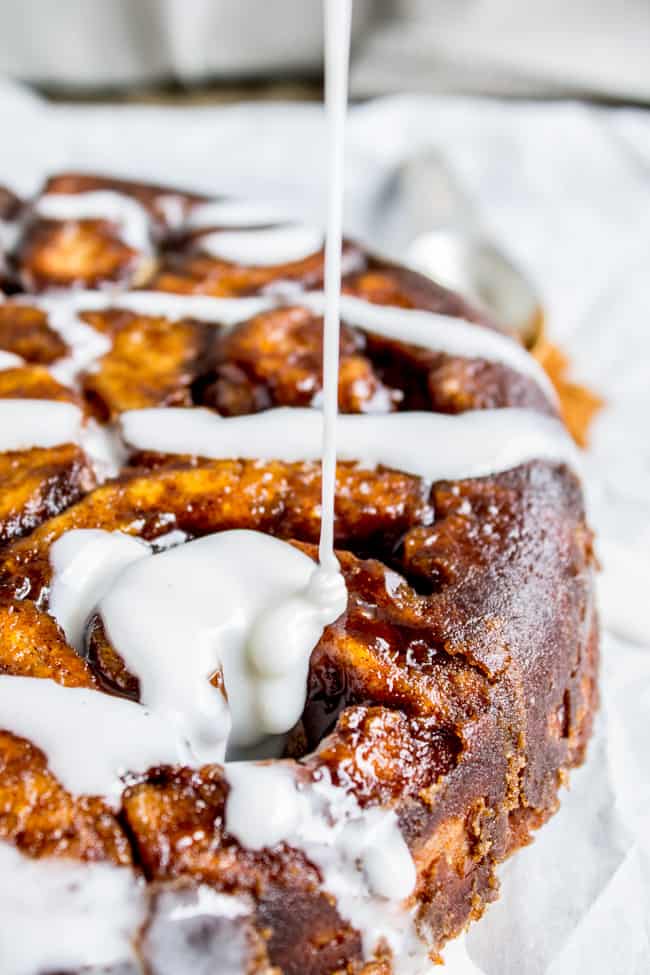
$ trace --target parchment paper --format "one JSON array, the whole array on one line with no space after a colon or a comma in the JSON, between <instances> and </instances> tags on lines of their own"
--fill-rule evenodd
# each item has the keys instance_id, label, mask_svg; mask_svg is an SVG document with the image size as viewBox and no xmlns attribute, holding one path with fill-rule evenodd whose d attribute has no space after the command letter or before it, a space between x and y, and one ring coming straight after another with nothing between
<instances>
[{"instance_id":1,"label":"parchment paper","mask_svg":"<svg viewBox=\"0 0 650 975\"><path fill-rule=\"evenodd\" d=\"M571 355L577 376L605 396L608 406L597 422L585 466L592 520L600 534L605 632L603 638L602 708L586 766L574 774L558 815L502 871L502 896L467 936L468 955L485 975L647 975L650 967L650 393L650 116L639 111L594 109L575 104L504 103L460 98L398 97L353 108L348 126L347 225L378 248L398 254L410 231L401 221L396 167L422 146L437 146L479 206L483 224L531 274L545 303L551 336ZM31 192L45 172L64 167L92 169L205 189L284 199L316 219L324 206L324 134L322 112L314 105L257 105L198 109L46 107L32 96L8 85L0 88L0 181Z\"/></svg>"}]
</instances>

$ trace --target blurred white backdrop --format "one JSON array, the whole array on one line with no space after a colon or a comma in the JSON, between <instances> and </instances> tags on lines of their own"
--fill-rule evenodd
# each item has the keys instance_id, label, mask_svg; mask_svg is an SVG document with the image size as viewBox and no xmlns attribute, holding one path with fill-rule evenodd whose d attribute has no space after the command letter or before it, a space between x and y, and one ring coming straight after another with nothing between
<instances>
[{"instance_id":1,"label":"blurred white backdrop","mask_svg":"<svg viewBox=\"0 0 650 975\"><path fill-rule=\"evenodd\" d=\"M650 2L644 0L546 0L542 3L516 3L511 0L354 0L354 47L352 89L356 96L407 90L482 92L502 94L582 94L636 101L650 101ZM322 0L56 0L3 0L0 39L0 74L46 83L90 88L133 84L169 78L185 83L216 79L287 77L317 74L322 62Z\"/></svg>"}]
</instances>

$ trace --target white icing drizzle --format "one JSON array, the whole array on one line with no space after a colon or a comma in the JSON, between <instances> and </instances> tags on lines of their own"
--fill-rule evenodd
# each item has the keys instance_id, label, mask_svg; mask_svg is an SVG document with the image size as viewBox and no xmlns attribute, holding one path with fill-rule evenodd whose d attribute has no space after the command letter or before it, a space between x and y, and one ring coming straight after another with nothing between
<instances>
[{"instance_id":1,"label":"white icing drizzle","mask_svg":"<svg viewBox=\"0 0 650 975\"><path fill-rule=\"evenodd\" d=\"M75 404L64 401L37 399L0 399L0 452L29 450L35 448L50 448L69 443L80 444L97 476L101 479L117 474L126 455L123 445L110 428L103 427L91 419L84 422L81 410Z\"/></svg>"},{"instance_id":2,"label":"white icing drizzle","mask_svg":"<svg viewBox=\"0 0 650 975\"><path fill-rule=\"evenodd\" d=\"M100 795L117 804L124 785L123 777L131 773L141 773L159 764L192 764L192 755L167 722L137 703L88 689L64 687L48 679L0 675L0 728L32 742L45 753L50 770L67 790L74 794Z\"/></svg>"},{"instance_id":3,"label":"white icing drizzle","mask_svg":"<svg viewBox=\"0 0 650 975\"><path fill-rule=\"evenodd\" d=\"M323 244L323 235L320 229L303 224L291 224L267 229L258 229L218 231L202 236L197 243L201 251L213 257L239 265L245 266L262 267L280 265L300 261L320 251Z\"/></svg>"},{"instance_id":4,"label":"white icing drizzle","mask_svg":"<svg viewBox=\"0 0 650 975\"><path fill-rule=\"evenodd\" d=\"M84 966L93 966L93 972L105 966L137 964L132 941L145 918L146 902L144 891L130 869L106 863L87 863L61 859L30 859L12 846L3 842L0 846L0 962L2 975L35 975L46 972L72 971Z\"/></svg>"},{"instance_id":5,"label":"white icing drizzle","mask_svg":"<svg viewBox=\"0 0 650 975\"><path fill-rule=\"evenodd\" d=\"M325 2L323 8L325 23L325 100L328 140L328 177L327 230L325 248L325 278L323 342L321 527L319 545L319 557L321 564L332 572L338 571L338 563L334 553L334 522L337 446L338 385L340 330L340 310L342 263L344 180L344 140L347 103L351 18L352 13L351 0L339 0L334 4Z\"/></svg>"},{"instance_id":6,"label":"white icing drizzle","mask_svg":"<svg viewBox=\"0 0 650 975\"><path fill-rule=\"evenodd\" d=\"M176 229L181 227L185 220L187 204L181 195L172 191L160 193L156 198L155 202L157 210L162 213L164 223L170 229Z\"/></svg>"},{"instance_id":7,"label":"white icing drizzle","mask_svg":"<svg viewBox=\"0 0 650 975\"><path fill-rule=\"evenodd\" d=\"M69 402L40 399L7 399L0 399L0 452L28 450L34 448L48 448L67 443L78 443L81 435L82 415L81 410L75 405Z\"/></svg>"},{"instance_id":8,"label":"white icing drizzle","mask_svg":"<svg viewBox=\"0 0 650 975\"><path fill-rule=\"evenodd\" d=\"M200 295L187 295L150 291L136 291L120 294L112 298L108 306L122 309L142 315L167 318L173 321L188 318L221 325L232 325L246 320L277 305L277 301L267 297L222 298Z\"/></svg>"},{"instance_id":9,"label":"white icing drizzle","mask_svg":"<svg viewBox=\"0 0 650 975\"><path fill-rule=\"evenodd\" d=\"M116 476L126 460L128 454L116 429L111 426L102 425L91 418L86 421L81 430L80 443L93 468L95 474L99 482L103 482L107 478Z\"/></svg>"},{"instance_id":10,"label":"white icing drizzle","mask_svg":"<svg viewBox=\"0 0 650 975\"><path fill-rule=\"evenodd\" d=\"M80 319L79 315L83 311L101 311L109 306L109 297L101 292L86 291L69 294L53 294L45 297L23 296L15 300L20 304L39 309L47 315L47 324L66 344L70 350L68 354L50 366L49 370L53 377L63 384L73 386L79 373L91 369L101 357L111 349L111 341L109 336L102 334Z\"/></svg>"},{"instance_id":11,"label":"white icing drizzle","mask_svg":"<svg viewBox=\"0 0 650 975\"><path fill-rule=\"evenodd\" d=\"M73 529L60 536L50 548L50 562L52 569L52 578L49 595L49 611L62 628L69 643L82 653L84 648L84 632L88 618L97 604L123 569L128 565L151 554L151 550L144 542L120 532L109 532L99 529Z\"/></svg>"},{"instance_id":12,"label":"white icing drizzle","mask_svg":"<svg viewBox=\"0 0 650 975\"><path fill-rule=\"evenodd\" d=\"M535 459L544 459L580 466L577 451L561 421L530 409L508 409L468 411L457 415L416 412L395 413L383 416L339 415L337 454L339 460L356 461L372 467L382 465L432 480L480 477L505 471ZM257 414L228 418L223 418L207 410L151 409L125 412L121 418L124 440L133 448L171 454L190 454L207 458L275 459L290 462L319 459L322 439L322 413L308 408L276 408Z\"/></svg>"},{"instance_id":13,"label":"white icing drizzle","mask_svg":"<svg viewBox=\"0 0 650 975\"><path fill-rule=\"evenodd\" d=\"M279 203L246 199L229 198L222 200L215 200L193 206L183 224L184 228L188 230L215 228L242 228L261 227L291 222L292 218L289 208Z\"/></svg>"},{"instance_id":14,"label":"white icing drizzle","mask_svg":"<svg viewBox=\"0 0 650 975\"><path fill-rule=\"evenodd\" d=\"M25 362L23 358L11 352L0 350L0 371L3 371L19 367L24 366Z\"/></svg>"},{"instance_id":15,"label":"white icing drizzle","mask_svg":"<svg viewBox=\"0 0 650 975\"><path fill-rule=\"evenodd\" d=\"M150 232L150 218L146 209L133 197L111 190L97 190L71 194L55 193L45 194L36 201L34 209L35 214L44 219L59 221L74 221L97 219L109 221L119 227L122 240L130 247L145 254L151 249Z\"/></svg>"},{"instance_id":16,"label":"white icing drizzle","mask_svg":"<svg viewBox=\"0 0 650 975\"><path fill-rule=\"evenodd\" d=\"M216 892L205 885L196 887L180 887L164 888L156 894L154 915L146 930L142 946L142 954L147 964L147 971L159 975L242 975L250 971L251 949L246 930L241 920L250 915L250 906L240 898Z\"/></svg>"},{"instance_id":17,"label":"white icing drizzle","mask_svg":"<svg viewBox=\"0 0 650 975\"><path fill-rule=\"evenodd\" d=\"M187 318L227 326L233 325L277 306L277 300L269 297L225 298L197 295L186 295L149 291L117 292L110 293L86 290L67 294L51 294L43 297L33 296L21 296L13 300L22 305L40 309L47 315L49 327L59 335L70 349L69 354L51 365L48 370L60 383L74 385L79 374L95 369L99 361L111 348L112 343L109 336L98 331L82 320L79 315L85 311L106 311L112 309L121 309L138 315L167 318L172 321Z\"/></svg>"},{"instance_id":18,"label":"white icing drizzle","mask_svg":"<svg viewBox=\"0 0 650 975\"><path fill-rule=\"evenodd\" d=\"M350 325L382 337L453 356L482 359L502 364L534 380L544 391L552 402L557 402L557 394L545 370L520 344L507 335L458 318L427 311L374 304L353 296L343 295L341 299L341 317ZM313 291L301 297L300 303L319 314L323 314L326 306L325 295Z\"/></svg>"},{"instance_id":19,"label":"white icing drizzle","mask_svg":"<svg viewBox=\"0 0 650 975\"><path fill-rule=\"evenodd\" d=\"M307 556L288 544L256 531L227 531L152 554L147 546L122 534L91 530L74 530L58 538L50 550L53 573L49 609L73 644L81 649L85 622L95 606L100 612L108 638L140 682L142 702L184 742L188 742L195 761L221 761L227 742L234 747L251 746L269 735L285 733L296 723L304 706L309 657L325 626L335 620L345 608L345 588L340 574L326 575ZM230 714L222 693L209 683L211 676L221 668L229 700Z\"/></svg>"},{"instance_id":20,"label":"white icing drizzle","mask_svg":"<svg viewBox=\"0 0 650 975\"><path fill-rule=\"evenodd\" d=\"M230 790L226 806L226 829L246 847L257 850L285 843L302 851L321 870L323 889L335 897L338 910L362 935L365 957L370 958L382 938L386 939L400 963L399 974L429 971L430 962L415 929L413 911L403 906L403 901L412 894L416 879L415 866L393 811L375 806L362 809L349 791L333 785L325 775L319 780L297 787L293 769L287 765L258 765L250 763L231 763L224 767Z\"/></svg>"}]
</instances>

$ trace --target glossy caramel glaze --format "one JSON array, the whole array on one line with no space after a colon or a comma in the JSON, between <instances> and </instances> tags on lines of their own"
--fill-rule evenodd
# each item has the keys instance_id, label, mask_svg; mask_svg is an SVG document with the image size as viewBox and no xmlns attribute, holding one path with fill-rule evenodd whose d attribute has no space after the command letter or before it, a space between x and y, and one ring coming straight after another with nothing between
<instances>
[{"instance_id":1,"label":"glossy caramel glaze","mask_svg":"<svg viewBox=\"0 0 650 975\"><path fill-rule=\"evenodd\" d=\"M325 631L311 658L306 709L287 742L286 756L307 780L326 767L334 781L352 788L360 804L393 807L416 863L418 919L434 954L498 895L497 866L558 808L558 791L571 768L583 760L597 701L598 632L593 599L594 557L578 479L562 465L537 461L491 477L433 484L397 471L337 465L335 541L350 595L346 613ZM165 894L203 884L249 899L255 922L246 928L248 975L276 970L287 975L387 975L392 965L387 955L363 964L360 938L320 889L318 871L299 851L283 846L257 853L243 848L223 829L227 786L220 766L155 768L126 787L118 811L96 798L69 796L48 770L46 756L27 742L0 730L0 836L30 855L113 861L142 873L155 895L146 932L162 921ZM118 529L151 541L177 528L191 538L230 528L254 528L287 540L315 556L320 524L319 464L134 455L117 479L95 486L80 447L68 446L1 456L0 553L0 673L50 678L66 685L91 687L137 699L138 687L94 617L86 630L87 660L77 656L47 612L51 545L70 528ZM120 311L83 313L83 321L112 339L112 349L80 378L80 392L60 391L103 420L135 406L205 406L231 416L281 405L309 405L321 391L321 322L292 296L293 306L270 310L228 329L186 319L177 322ZM339 393L341 409L350 413L422 409L449 413L512 406L554 412L535 382L496 363L448 356L384 340L343 323ZM279 283L319 288L322 282L323 254L279 268L242 268L198 254L195 234L182 236L168 228L160 196L173 193L186 213L200 196L70 174L49 181L48 193L111 188L134 195L152 215L152 239L161 241L160 255L146 287L178 292L222 296L267 293ZM86 222L49 228L42 222L29 226L15 256L15 283L34 289L53 284L129 279L131 258L111 229ZM493 327L459 298L416 274L375 260L349 243L345 291L370 301L433 310ZM29 366L0 376L10 395L37 395L40 383L54 383L39 371L61 351L42 313L0 305L0 345L28 358ZM218 965L222 931L204 933Z\"/></svg>"}]
</instances>

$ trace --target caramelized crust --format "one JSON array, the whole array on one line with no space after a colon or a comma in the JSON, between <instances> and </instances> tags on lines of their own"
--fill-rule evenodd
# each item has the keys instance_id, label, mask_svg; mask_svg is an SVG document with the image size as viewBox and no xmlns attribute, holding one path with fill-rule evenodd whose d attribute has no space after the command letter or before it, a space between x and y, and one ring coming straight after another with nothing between
<instances>
[{"instance_id":1,"label":"caramelized crust","mask_svg":"<svg viewBox=\"0 0 650 975\"><path fill-rule=\"evenodd\" d=\"M63 789L48 769L45 755L32 744L5 731L0 730L0 840L11 842L27 855L34 857L56 856L91 861L108 861L127 866L132 860L129 842L111 809L102 799L91 797L73 797Z\"/></svg>"},{"instance_id":2,"label":"caramelized crust","mask_svg":"<svg viewBox=\"0 0 650 975\"><path fill-rule=\"evenodd\" d=\"M597 698L598 630L593 601L594 558L578 481L565 466L537 461L491 477L431 484L398 471L337 465L335 540L349 595L346 613L325 630L311 657L305 708L287 743L285 759L303 780L325 777L351 789L361 805L393 808L417 867L416 917L435 954L497 895L496 867L554 812L569 769L583 760ZM252 907L252 920L186 930L198 963L227 957L228 943L243 938L247 974L306 975L391 975L389 952L363 964L360 938L321 889L319 872L303 853L284 845L257 852L242 848L224 826L228 788L221 766L153 768L128 785L117 813L98 797L73 797L57 782L38 748L3 729L0 714L0 836L33 857L51 855L132 865L147 880L151 911L139 947L152 972L173 920L174 905L202 884L243 897ZM320 464L138 455L117 479L96 487L80 448L68 445L0 456L0 674L36 677L138 699L139 686L94 614L86 630L86 656L77 655L47 611L53 542L73 527L118 530L153 541L175 529L192 538L231 528L257 529L289 541L315 559L320 525ZM225 415L252 413L275 405L312 406L321 393L321 321L302 307L279 307L226 330L191 320L174 321L117 310L82 313L85 322L111 338L112 350L82 377L80 394L59 385L43 367L69 352L38 309L0 304L0 344L35 364L0 373L0 396L71 400L111 421L126 409L160 405L208 406ZM341 335L340 408L350 413L417 409L449 413L514 406L554 412L535 382L496 363L452 357L378 338L344 323ZM221 296L289 293L323 286L323 253L278 268L241 267L200 254L200 232L182 235L173 228L203 197L146 185L69 173L48 181L47 194L114 190L136 199L150 215L152 241L161 244L161 261L146 285L163 291ZM31 223L19 249L18 268L25 289L132 281L143 269L142 256L123 242L118 227L102 220L38 221ZM372 258L348 242L344 291L372 302L424 309L496 327L457 296L412 272Z\"/></svg>"},{"instance_id":3,"label":"caramelized crust","mask_svg":"<svg viewBox=\"0 0 650 975\"><path fill-rule=\"evenodd\" d=\"M18 254L20 280L26 291L38 291L53 287L76 287L93 288L104 282L126 282L133 278L138 267L138 252L120 239L118 228L104 220L84 220L75 221L38 220L29 227L22 240Z\"/></svg>"},{"instance_id":4,"label":"caramelized crust","mask_svg":"<svg viewBox=\"0 0 650 975\"><path fill-rule=\"evenodd\" d=\"M458 413L472 409L523 407L549 413L555 412L543 391L534 381L499 363L454 357L388 340L343 323L340 342L339 407L344 413L385 413L397 410L430 410L447 413ZM257 412L275 406L307 406L317 402L322 390L322 319L301 307L285 307L260 314L217 335L212 365L194 385L194 399L197 404L206 405L227 416Z\"/></svg>"},{"instance_id":5,"label":"caramelized crust","mask_svg":"<svg viewBox=\"0 0 650 975\"><path fill-rule=\"evenodd\" d=\"M235 264L189 250L171 251L164 255L159 268L147 286L156 290L188 294L203 294L218 297L251 295L263 291L278 282L299 284L305 288L315 289L322 288L324 279L324 254L322 250L301 260L273 267L252 267ZM346 244L343 260L355 263L361 260L361 256L355 245Z\"/></svg>"},{"instance_id":6,"label":"caramelized crust","mask_svg":"<svg viewBox=\"0 0 650 975\"><path fill-rule=\"evenodd\" d=\"M119 228L107 220L91 219L57 221L38 218L29 222L18 246L15 261L17 276L23 288L29 292L55 287L78 287L93 288L105 282L139 284L153 273L154 263L150 258L127 245L121 237ZM65 173L48 179L41 194L74 194L101 191L115 192L133 199L143 207L151 219L150 231L152 242L161 237L171 223L182 220L192 205L206 199L200 196L146 184L78 173Z\"/></svg>"},{"instance_id":7,"label":"caramelized crust","mask_svg":"<svg viewBox=\"0 0 650 975\"><path fill-rule=\"evenodd\" d=\"M68 645L62 632L52 617L42 612L31 599L5 601L0 603L0 674L50 679L63 686L74 687L97 688L97 681L84 659Z\"/></svg>"},{"instance_id":8,"label":"caramelized crust","mask_svg":"<svg viewBox=\"0 0 650 975\"><path fill-rule=\"evenodd\" d=\"M18 355L32 363L47 365L68 354L68 348L59 335L48 326L46 314L39 309L10 302L0 304L0 348Z\"/></svg>"},{"instance_id":9,"label":"caramelized crust","mask_svg":"<svg viewBox=\"0 0 650 975\"><path fill-rule=\"evenodd\" d=\"M0 543L20 537L73 504L93 486L95 479L84 452L73 443L50 448L36 448L26 451L0 453Z\"/></svg>"},{"instance_id":10,"label":"caramelized crust","mask_svg":"<svg viewBox=\"0 0 650 975\"><path fill-rule=\"evenodd\" d=\"M213 407L225 416L256 412L276 405L293 406L308 406L322 390L322 319L299 307L278 309L261 314L226 331L217 340L214 359L214 371L203 376L194 395L197 401ZM339 383L339 406L345 412L390 411L402 398L401 391L387 388L375 372L371 361L361 353L365 344L362 334L343 326L341 337Z\"/></svg>"},{"instance_id":11,"label":"caramelized crust","mask_svg":"<svg viewBox=\"0 0 650 975\"><path fill-rule=\"evenodd\" d=\"M64 444L48 448L36 448L20 451L0 452L0 543L22 536L50 517L54 516L75 502L95 485L95 476L83 450L77 444ZM82 401L78 395L52 378L48 371L41 365L0 371L0 399L40 399L71 402L82 407Z\"/></svg>"},{"instance_id":12,"label":"caramelized crust","mask_svg":"<svg viewBox=\"0 0 650 975\"><path fill-rule=\"evenodd\" d=\"M179 458L158 461L160 466L138 468L101 486L27 537L0 553L0 591L14 592L28 590L37 601L50 582L49 548L56 539L69 529L97 527L137 534L150 541L177 528L192 537L231 528L251 528L286 538L299 538L316 543L320 526L320 469L317 463L286 464L281 462L229 461L199 461ZM367 471L340 463L337 476L337 544L363 549L380 539L388 546L397 542L409 527L433 519L427 489L420 479L394 471Z\"/></svg>"},{"instance_id":13,"label":"caramelized crust","mask_svg":"<svg viewBox=\"0 0 650 975\"><path fill-rule=\"evenodd\" d=\"M585 527L578 483L565 469L538 462L495 477L434 486L429 497L419 480L390 472L359 472L341 464L339 499L349 493L350 507L339 507L339 544L358 553L339 551L350 595L347 614L326 630L312 657L306 711L292 739L292 752L311 776L326 768L334 780L353 786L359 802L395 805L419 869L421 916L439 946L479 913L496 892L495 865L555 809L561 776L582 756L595 701L596 639L591 602L591 538ZM323 904L312 869L300 854L286 848L253 855L223 834L224 783L218 767L195 772L159 770L126 792L123 812L147 878L163 883L187 877L223 890L255 893L259 923L273 925L269 956L287 972L331 972L332 930L339 931L340 958L353 965L360 952L356 935ZM196 535L226 527L256 527L312 543L317 537L318 474L308 466L175 461L104 486L4 554L1 588L8 593L18 582L39 600L49 580L48 546L64 530L77 525L136 529L148 537L177 526ZM393 517L400 510L398 530L368 533L363 522ZM304 912L280 922L279 907L299 891ZM361 483L374 486L372 516L363 514ZM552 536L555 558L538 563L539 545ZM408 580L428 577L428 592L417 592ZM427 532L427 545L414 545L410 533ZM300 929L296 917L312 918L314 928ZM295 518L300 507L314 516ZM285 490L292 504L279 504Z\"/></svg>"},{"instance_id":14,"label":"caramelized crust","mask_svg":"<svg viewBox=\"0 0 650 975\"><path fill-rule=\"evenodd\" d=\"M93 174L67 172L50 177L46 182L42 194L54 193L73 194L108 190L131 197L141 204L159 224L165 225L169 222L168 217L170 200L179 219L186 215L194 204L206 201L206 196L173 188Z\"/></svg>"},{"instance_id":15,"label":"caramelized crust","mask_svg":"<svg viewBox=\"0 0 650 975\"><path fill-rule=\"evenodd\" d=\"M92 327L111 336L112 348L99 362L95 368L81 377L83 392L102 421L113 420L124 410L160 406L192 406L191 384L203 370L203 364L214 340L217 327L187 320L177 321L138 315L121 310L110 310L105 312L85 312L82 317Z\"/></svg>"}]
</instances>

